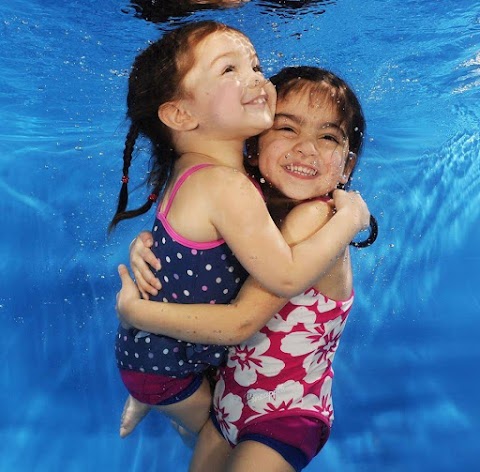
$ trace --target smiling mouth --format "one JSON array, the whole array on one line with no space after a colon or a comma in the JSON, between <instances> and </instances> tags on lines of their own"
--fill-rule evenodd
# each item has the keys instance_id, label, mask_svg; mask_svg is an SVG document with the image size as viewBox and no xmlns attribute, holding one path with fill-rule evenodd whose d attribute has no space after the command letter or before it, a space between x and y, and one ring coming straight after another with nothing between
<instances>
[{"instance_id":1,"label":"smiling mouth","mask_svg":"<svg viewBox=\"0 0 480 472\"><path fill-rule=\"evenodd\" d=\"M316 176L319 172L317 170L310 167L309 167L298 165L288 164L290 165L285 166L285 168L288 172L296 174L301 176L310 177Z\"/></svg>"},{"instance_id":2,"label":"smiling mouth","mask_svg":"<svg viewBox=\"0 0 480 472\"><path fill-rule=\"evenodd\" d=\"M244 104L247 105L265 105L267 102L266 96L262 95Z\"/></svg>"}]
</instances>

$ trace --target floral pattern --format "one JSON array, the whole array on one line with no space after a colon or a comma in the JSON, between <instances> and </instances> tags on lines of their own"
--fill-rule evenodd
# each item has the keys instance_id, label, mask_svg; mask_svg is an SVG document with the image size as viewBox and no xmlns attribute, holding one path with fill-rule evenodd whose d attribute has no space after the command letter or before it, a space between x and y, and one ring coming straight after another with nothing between
<instances>
[{"instance_id":1,"label":"floral pattern","mask_svg":"<svg viewBox=\"0 0 480 472\"><path fill-rule=\"evenodd\" d=\"M217 384L214 396L214 410L221 429L225 436L232 444L236 444L236 439L243 426L253 421L269 417L287 415L303 415L314 416L331 425L334 417L331 389L333 376L332 364L354 297L342 302L331 300L312 289L292 299L280 312L276 314L262 330L240 345L230 348L227 364L222 371L220 380Z\"/></svg>"}]
</instances>

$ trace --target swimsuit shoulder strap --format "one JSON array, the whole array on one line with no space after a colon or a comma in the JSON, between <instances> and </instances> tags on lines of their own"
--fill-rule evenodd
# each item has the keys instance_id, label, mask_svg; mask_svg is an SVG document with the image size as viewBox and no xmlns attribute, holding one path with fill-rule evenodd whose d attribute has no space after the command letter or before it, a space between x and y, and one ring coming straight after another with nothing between
<instances>
[{"instance_id":1,"label":"swimsuit shoulder strap","mask_svg":"<svg viewBox=\"0 0 480 472\"><path fill-rule=\"evenodd\" d=\"M213 166L213 164L198 164L186 170L180 177L174 185L174 186L167 202L167 204L163 213L165 217L167 216L171 206L173 204L173 200L175 196L179 189L188 177L197 171L201 169L206 167Z\"/></svg>"}]
</instances>

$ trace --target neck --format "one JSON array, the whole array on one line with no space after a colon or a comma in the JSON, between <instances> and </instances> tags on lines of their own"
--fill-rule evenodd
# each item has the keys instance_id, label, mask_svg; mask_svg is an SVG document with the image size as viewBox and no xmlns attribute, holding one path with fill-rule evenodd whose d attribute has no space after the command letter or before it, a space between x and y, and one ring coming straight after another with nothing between
<instances>
[{"instance_id":1,"label":"neck","mask_svg":"<svg viewBox=\"0 0 480 472\"><path fill-rule=\"evenodd\" d=\"M219 165L223 165L239 169L244 172L244 140L227 140L223 141L219 140L198 139L192 140L184 140L183 143L181 139L176 142L176 148L178 153L183 156L201 156L208 161L213 162Z\"/></svg>"}]
</instances>

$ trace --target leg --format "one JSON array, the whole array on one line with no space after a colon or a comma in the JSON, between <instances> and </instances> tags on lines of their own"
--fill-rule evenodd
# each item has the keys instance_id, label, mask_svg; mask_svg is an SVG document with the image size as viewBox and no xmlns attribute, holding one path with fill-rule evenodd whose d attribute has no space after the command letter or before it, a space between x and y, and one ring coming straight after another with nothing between
<instances>
[{"instance_id":1,"label":"leg","mask_svg":"<svg viewBox=\"0 0 480 472\"><path fill-rule=\"evenodd\" d=\"M170 420L172 426L179 435L182 440L182 441L186 447L192 450L193 450L195 446L197 438L197 435L194 434L190 432L183 427L178 424L174 421Z\"/></svg>"},{"instance_id":2,"label":"leg","mask_svg":"<svg viewBox=\"0 0 480 472\"><path fill-rule=\"evenodd\" d=\"M295 472L295 470L278 452L268 446L255 441L248 440L239 443L233 450L226 465L225 472L255 472L261 470L265 472Z\"/></svg>"},{"instance_id":3,"label":"leg","mask_svg":"<svg viewBox=\"0 0 480 472\"><path fill-rule=\"evenodd\" d=\"M132 432L136 426L144 417L150 410L152 406L142 403L129 395L125 403L121 418L120 433L120 437L123 438Z\"/></svg>"},{"instance_id":4,"label":"leg","mask_svg":"<svg viewBox=\"0 0 480 472\"><path fill-rule=\"evenodd\" d=\"M218 431L209 419L202 429L199 436L190 465L189 472L223 472L228 458L232 451L228 443Z\"/></svg>"},{"instance_id":5,"label":"leg","mask_svg":"<svg viewBox=\"0 0 480 472\"><path fill-rule=\"evenodd\" d=\"M200 431L208 419L211 403L211 397L210 388L207 380L203 378L201 386L189 397L179 402L168 405L155 405L154 408L167 416L179 427L196 436Z\"/></svg>"}]
</instances>

